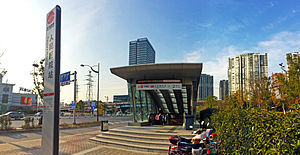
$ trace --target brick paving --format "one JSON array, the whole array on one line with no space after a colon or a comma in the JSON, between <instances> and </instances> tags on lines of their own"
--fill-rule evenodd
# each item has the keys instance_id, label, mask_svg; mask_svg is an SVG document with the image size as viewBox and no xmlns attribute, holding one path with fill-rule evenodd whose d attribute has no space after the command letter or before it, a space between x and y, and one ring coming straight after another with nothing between
<instances>
[{"instance_id":1,"label":"brick paving","mask_svg":"<svg viewBox=\"0 0 300 155\"><path fill-rule=\"evenodd\" d=\"M161 154L155 154L152 152L133 151L129 149L123 148L115 148L115 146L103 145L104 144L95 143L89 140L90 138L94 137L100 133L99 129L98 131L93 131L79 134L62 136L60 138L59 150L59 154L63 155L67 155L72 154L83 152L86 150L86 152L80 154L86 154L90 155L94 154L107 155L148 155L152 154L157 155ZM0 155L41 155L41 138L36 139L30 139L29 133L28 135L29 138L25 140L15 141L11 141L4 143L0 143ZM110 128L114 128L128 125L127 122L117 122L115 123L110 123ZM33 132L32 135L36 136ZM8 140L10 139L5 139Z\"/></svg>"},{"instance_id":2,"label":"brick paving","mask_svg":"<svg viewBox=\"0 0 300 155\"><path fill-rule=\"evenodd\" d=\"M72 154L81 155L134 155L164 155L167 153L145 152L146 151L133 150L130 148L120 147L122 148L115 148L117 147L112 145L106 144L101 144L88 140L91 138L101 133L99 130L94 131L90 131L88 132L62 136L60 137L59 152L60 155L68 155ZM0 142L0 155L41 155L41 138L35 139L29 139L24 140L20 141L14 141L8 142L1 144ZM126 126L128 122L117 122L110 124L110 129L118 127Z\"/></svg>"},{"instance_id":3,"label":"brick paving","mask_svg":"<svg viewBox=\"0 0 300 155\"><path fill-rule=\"evenodd\" d=\"M105 145L99 149L96 150L85 154L86 155L166 155L166 153L161 153L147 152L137 151L133 151L128 148L129 149L118 148L106 146Z\"/></svg>"}]
</instances>

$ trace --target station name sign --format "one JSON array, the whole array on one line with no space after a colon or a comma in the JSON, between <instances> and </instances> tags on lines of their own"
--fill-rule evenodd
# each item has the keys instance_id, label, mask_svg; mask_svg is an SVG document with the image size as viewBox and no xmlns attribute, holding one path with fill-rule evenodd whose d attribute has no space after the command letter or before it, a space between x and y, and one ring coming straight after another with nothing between
<instances>
[{"instance_id":1,"label":"station name sign","mask_svg":"<svg viewBox=\"0 0 300 155\"><path fill-rule=\"evenodd\" d=\"M182 83L155 83L151 84L136 84L136 90L181 90L182 88Z\"/></svg>"},{"instance_id":2,"label":"station name sign","mask_svg":"<svg viewBox=\"0 0 300 155\"><path fill-rule=\"evenodd\" d=\"M41 154L44 155L52 154L53 155L58 155L59 151L59 125L60 87L60 55L61 55L60 51L61 45L61 9L58 5L50 11L46 16L46 45L45 56L44 79L44 101L43 116L42 141Z\"/></svg>"},{"instance_id":3,"label":"station name sign","mask_svg":"<svg viewBox=\"0 0 300 155\"><path fill-rule=\"evenodd\" d=\"M137 82L137 84L152 83L181 83L181 80L137 80L136 84Z\"/></svg>"}]
</instances>

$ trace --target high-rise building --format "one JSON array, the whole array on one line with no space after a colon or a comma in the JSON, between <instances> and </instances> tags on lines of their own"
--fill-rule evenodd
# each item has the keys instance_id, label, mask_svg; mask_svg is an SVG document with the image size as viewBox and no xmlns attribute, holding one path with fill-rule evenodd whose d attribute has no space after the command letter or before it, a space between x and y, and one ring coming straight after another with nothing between
<instances>
[{"instance_id":1,"label":"high-rise building","mask_svg":"<svg viewBox=\"0 0 300 155\"><path fill-rule=\"evenodd\" d=\"M134 41L130 41L129 44L129 65L144 64L155 63L155 51L154 49L147 38L141 38Z\"/></svg>"},{"instance_id":2,"label":"high-rise building","mask_svg":"<svg viewBox=\"0 0 300 155\"><path fill-rule=\"evenodd\" d=\"M255 82L257 80L268 76L268 66L267 53L263 54L255 53L247 53L231 58L229 58L228 75L229 90L229 94L233 94L238 91L243 95L244 93L248 94L250 92L251 88Z\"/></svg>"},{"instance_id":3,"label":"high-rise building","mask_svg":"<svg viewBox=\"0 0 300 155\"><path fill-rule=\"evenodd\" d=\"M298 52L293 52L295 53L290 53L286 54L287 64L287 69L288 71L290 67L290 63L292 63L289 61L294 61L298 59L300 59L300 53Z\"/></svg>"},{"instance_id":4,"label":"high-rise building","mask_svg":"<svg viewBox=\"0 0 300 155\"><path fill-rule=\"evenodd\" d=\"M201 100L206 100L208 95L213 95L213 76L211 76L206 74L202 74L200 75L199 88L199 94L198 99Z\"/></svg>"},{"instance_id":5,"label":"high-rise building","mask_svg":"<svg viewBox=\"0 0 300 155\"><path fill-rule=\"evenodd\" d=\"M219 87L219 98L220 100L224 100L226 96L226 94L227 96L229 92L228 87L228 80L220 80Z\"/></svg>"}]
</instances>

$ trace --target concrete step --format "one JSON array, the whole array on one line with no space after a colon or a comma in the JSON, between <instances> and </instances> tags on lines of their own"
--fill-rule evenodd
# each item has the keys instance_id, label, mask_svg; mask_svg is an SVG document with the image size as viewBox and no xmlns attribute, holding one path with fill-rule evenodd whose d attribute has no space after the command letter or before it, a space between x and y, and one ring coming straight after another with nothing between
<instances>
[{"instance_id":1,"label":"concrete step","mask_svg":"<svg viewBox=\"0 0 300 155\"><path fill-rule=\"evenodd\" d=\"M97 135L96 137L100 139L112 140L115 141L127 143L138 145L146 145L158 147L167 147L171 144L170 143L169 141L157 141L147 140L143 140L131 138L127 138L114 136L102 135Z\"/></svg>"},{"instance_id":2,"label":"concrete step","mask_svg":"<svg viewBox=\"0 0 300 155\"><path fill-rule=\"evenodd\" d=\"M192 134L188 134L174 133L163 133L146 131L133 129L134 130L130 130L116 129L112 129L108 131L111 133L121 133L135 135L142 135L146 137L167 137L177 135L187 138L192 138L193 136Z\"/></svg>"},{"instance_id":3,"label":"concrete step","mask_svg":"<svg viewBox=\"0 0 300 155\"><path fill-rule=\"evenodd\" d=\"M169 142L168 138L170 137L168 136L169 137L162 136L164 137L158 137L148 136L150 135L146 136L142 135L144 134L136 135L124 133L120 133L108 132L102 132L102 135L114 137L121 137L127 139L133 139L145 141L149 140L147 141L159 142L163 141L164 142Z\"/></svg>"},{"instance_id":4,"label":"concrete step","mask_svg":"<svg viewBox=\"0 0 300 155\"><path fill-rule=\"evenodd\" d=\"M118 147L123 147L131 149L135 149L150 152L162 152L167 153L169 148L169 147L164 145L162 146L158 146L146 144L133 144L117 140L111 139L107 139L95 137L89 139L91 140L100 143L109 144Z\"/></svg>"},{"instance_id":5,"label":"concrete step","mask_svg":"<svg viewBox=\"0 0 300 155\"><path fill-rule=\"evenodd\" d=\"M151 127L151 126L149 127L129 127L133 130L141 130L141 131L143 130L147 130L152 132L165 133L177 133L178 130L180 130L182 129L177 127L177 128L164 127L162 126L161 128L155 127Z\"/></svg>"}]
</instances>

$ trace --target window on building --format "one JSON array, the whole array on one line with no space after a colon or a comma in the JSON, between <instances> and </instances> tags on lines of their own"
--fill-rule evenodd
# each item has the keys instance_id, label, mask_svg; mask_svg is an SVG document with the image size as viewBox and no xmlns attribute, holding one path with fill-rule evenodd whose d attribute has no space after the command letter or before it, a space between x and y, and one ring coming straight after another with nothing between
<instances>
[{"instance_id":1,"label":"window on building","mask_svg":"<svg viewBox=\"0 0 300 155\"><path fill-rule=\"evenodd\" d=\"M3 94L2 97L2 103L8 103L8 94Z\"/></svg>"}]
</instances>

